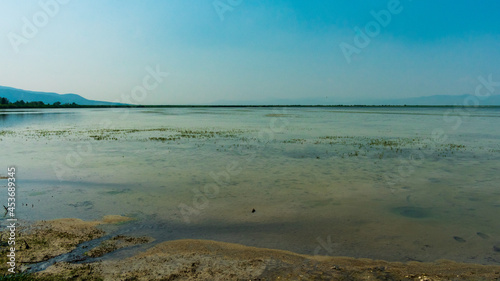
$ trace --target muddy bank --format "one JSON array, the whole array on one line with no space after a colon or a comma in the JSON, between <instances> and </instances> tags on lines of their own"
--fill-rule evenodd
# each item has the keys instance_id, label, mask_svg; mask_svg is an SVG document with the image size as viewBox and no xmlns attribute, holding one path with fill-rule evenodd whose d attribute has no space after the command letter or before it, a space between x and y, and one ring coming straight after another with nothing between
<instances>
[{"instance_id":1,"label":"muddy bank","mask_svg":"<svg viewBox=\"0 0 500 281\"><path fill-rule=\"evenodd\" d=\"M111 215L105 216L102 220L90 221L84 221L79 219L69 218L45 221L40 221L32 224L17 226L15 244L16 252L16 273L25 270L29 264L45 261L73 250L80 244L84 242L99 238L105 235L105 232L97 228L98 225L107 224L113 224L130 221L130 218L119 216ZM5 231L1 233L2 240L0 259L0 268L1 272L7 272L7 253L11 246L6 243L9 232Z\"/></svg>"},{"instance_id":2,"label":"muddy bank","mask_svg":"<svg viewBox=\"0 0 500 281\"><path fill-rule=\"evenodd\" d=\"M28 280L495 280L500 279L500 266L490 266L458 263L450 261L441 261L434 263L425 263L415 262L403 263L343 257L309 256L286 251L251 247L236 244L204 240L177 240L160 243L145 251L125 259L97 261L89 263L76 263L58 262L43 271L30 274ZM18 261L23 263L25 269L31 263L41 261L72 250L79 244L105 235L97 226L101 224L123 222L130 219L118 216L108 216L99 221L88 222L77 219L63 219L51 221L42 221L20 230L18 241L26 245L18 249L19 257ZM118 235L111 236L86 252L89 257L97 257L124 247L152 242L148 237L130 237ZM2 271L6 272L5 264L2 260ZM6 256L2 252L2 259Z\"/></svg>"},{"instance_id":3,"label":"muddy bank","mask_svg":"<svg viewBox=\"0 0 500 281\"><path fill-rule=\"evenodd\" d=\"M111 261L89 264L78 264L58 263L38 275L42 277L52 277L73 278L77 280L101 279L108 280L494 280L500 278L500 266L488 266L456 263L449 261L443 261L435 263L400 263L342 257L315 257L297 254L285 251L249 247L236 244L202 240L178 240L159 244L145 252L124 260Z\"/></svg>"}]
</instances>

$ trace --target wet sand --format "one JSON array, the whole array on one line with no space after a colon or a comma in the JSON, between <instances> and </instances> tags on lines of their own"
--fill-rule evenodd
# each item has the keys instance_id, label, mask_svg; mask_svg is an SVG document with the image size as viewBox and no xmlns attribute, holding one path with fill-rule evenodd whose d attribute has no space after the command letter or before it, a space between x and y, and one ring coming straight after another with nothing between
<instances>
[{"instance_id":1,"label":"wet sand","mask_svg":"<svg viewBox=\"0 0 500 281\"><path fill-rule=\"evenodd\" d=\"M16 272L25 270L29 264L45 261L49 259L74 250L78 244L105 236L105 232L96 226L106 224L115 224L130 221L130 218L114 215L109 216L104 216L102 220L88 221L84 221L80 219L68 218L45 221L40 221L26 225L16 226L16 238L15 242L16 254ZM7 243L3 242L1 248L2 253L0 256L0 270L7 273L7 253L11 246ZM9 236L9 231L5 230L1 233L2 237L1 241L6 241Z\"/></svg>"},{"instance_id":2,"label":"wet sand","mask_svg":"<svg viewBox=\"0 0 500 281\"><path fill-rule=\"evenodd\" d=\"M251 247L236 244L204 240L176 240L161 243L125 259L107 259L85 263L75 263L59 262L40 272L32 274L28 277L37 280L56 280L60 279L83 280L495 280L500 278L500 266L468 264L442 260L434 263L409 262L405 263L343 257L309 256L286 251ZM61 219L49 221L41 221L21 229L17 242L22 245L25 240L25 245L18 249L18 261L23 263L22 269L28 269L30 263L42 261L72 250L80 243L101 237L106 233L97 226L101 225L126 222L129 218L118 216L106 216L100 221L84 221L77 219ZM153 241L145 237L114 236L109 238L93 249L88 249L88 257L100 256L117 249ZM2 271L6 272L5 263L2 259ZM2 245L2 251L6 252L6 247Z\"/></svg>"}]
</instances>

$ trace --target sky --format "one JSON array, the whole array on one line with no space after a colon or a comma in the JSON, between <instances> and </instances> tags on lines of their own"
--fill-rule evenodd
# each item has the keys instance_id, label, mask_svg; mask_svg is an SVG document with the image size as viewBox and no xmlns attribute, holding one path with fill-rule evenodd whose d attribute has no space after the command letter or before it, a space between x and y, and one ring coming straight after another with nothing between
<instances>
[{"instance_id":1,"label":"sky","mask_svg":"<svg viewBox=\"0 0 500 281\"><path fill-rule=\"evenodd\" d=\"M475 1L375 0L329 1L263 0L134 0L0 0L0 85L30 90L78 94L88 99L141 104L208 104L229 101L323 98L339 103L343 101L403 98L436 95L452 95L473 94L479 78L491 76L493 81L500 81L500 0Z\"/></svg>"}]
</instances>

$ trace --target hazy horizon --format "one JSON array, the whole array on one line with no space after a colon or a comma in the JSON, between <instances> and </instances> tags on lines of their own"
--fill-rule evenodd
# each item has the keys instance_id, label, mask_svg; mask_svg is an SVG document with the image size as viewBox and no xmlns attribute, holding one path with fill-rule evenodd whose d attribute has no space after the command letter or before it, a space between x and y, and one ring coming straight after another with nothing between
<instances>
[{"instance_id":1,"label":"hazy horizon","mask_svg":"<svg viewBox=\"0 0 500 281\"><path fill-rule=\"evenodd\" d=\"M77 94L88 99L115 102L147 104L208 104L223 100L235 101L321 98L338 101L355 100L398 99L437 95L475 94L480 86L483 91L497 85L500 80L500 26L496 12L500 7L500 3L495 1L476 3L441 1L437 3L410 0L364 1L333 3L291 1L257 2L240 0L190 1L95 1L43 0L39 1L3 1L0 5L0 30L3 36L0 45L2 51L1 85L26 90Z\"/></svg>"}]
</instances>

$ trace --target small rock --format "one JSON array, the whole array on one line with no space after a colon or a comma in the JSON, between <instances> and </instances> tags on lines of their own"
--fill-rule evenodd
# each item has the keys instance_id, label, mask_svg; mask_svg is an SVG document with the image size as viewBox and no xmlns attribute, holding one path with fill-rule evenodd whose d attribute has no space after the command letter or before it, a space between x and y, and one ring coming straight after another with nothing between
<instances>
[{"instance_id":1,"label":"small rock","mask_svg":"<svg viewBox=\"0 0 500 281\"><path fill-rule=\"evenodd\" d=\"M257 211L254 209L252 209L252 213L255 213Z\"/></svg>"}]
</instances>

